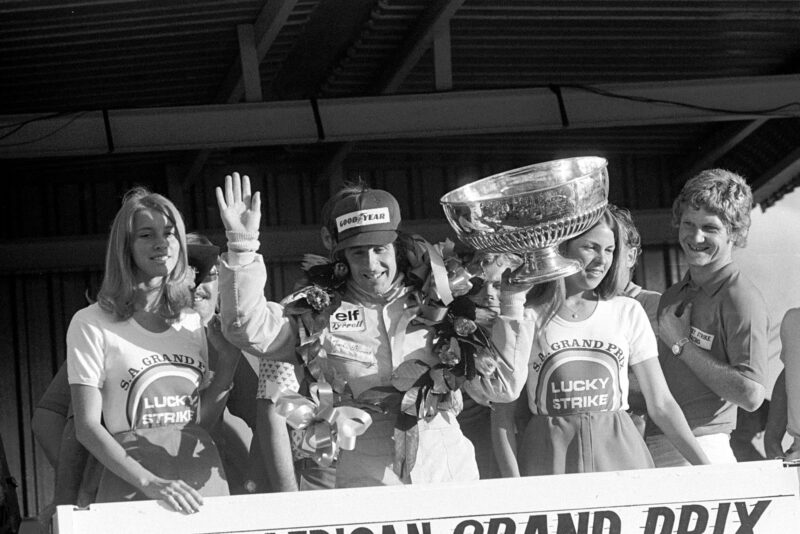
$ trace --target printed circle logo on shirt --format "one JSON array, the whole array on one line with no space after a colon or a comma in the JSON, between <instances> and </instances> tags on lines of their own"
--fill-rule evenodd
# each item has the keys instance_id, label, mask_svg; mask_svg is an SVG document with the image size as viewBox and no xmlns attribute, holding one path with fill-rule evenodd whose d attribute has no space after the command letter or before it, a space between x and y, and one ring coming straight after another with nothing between
<instances>
[{"instance_id":1,"label":"printed circle logo on shirt","mask_svg":"<svg viewBox=\"0 0 800 534\"><path fill-rule=\"evenodd\" d=\"M199 404L198 386L201 378L198 369L188 365L163 364L150 367L138 375L131 385L127 405L127 413L128 421L132 428L154 427L175 424L182 425L195 422Z\"/></svg>"},{"instance_id":2,"label":"printed circle logo on shirt","mask_svg":"<svg viewBox=\"0 0 800 534\"><path fill-rule=\"evenodd\" d=\"M582 354L581 351L570 350L559 353L546 362L539 378L537 397L540 413L550 415L564 415L580 413L613 411L619 409L621 404L617 365L611 358L598 358L596 354Z\"/></svg>"}]
</instances>

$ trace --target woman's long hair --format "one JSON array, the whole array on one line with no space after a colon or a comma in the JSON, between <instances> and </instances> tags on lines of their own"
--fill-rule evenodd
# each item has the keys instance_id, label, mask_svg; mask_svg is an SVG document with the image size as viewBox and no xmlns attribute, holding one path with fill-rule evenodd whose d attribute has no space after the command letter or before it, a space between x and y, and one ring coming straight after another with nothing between
<instances>
[{"instance_id":1,"label":"woman's long hair","mask_svg":"<svg viewBox=\"0 0 800 534\"><path fill-rule=\"evenodd\" d=\"M138 212L149 209L163 214L174 226L179 243L179 256L175 268L164 278L160 287L156 310L159 315L169 322L177 320L185 308L190 307L192 302L188 280L191 278L187 260L185 228L181 214L171 201L165 197L138 186L125 194L122 206L116 215L111 227L106 253L104 277L97 298L99 306L105 311L114 315L121 320L128 319L133 315L138 294L135 265L132 253L132 244L134 236L134 218Z\"/></svg>"},{"instance_id":2,"label":"woman's long hair","mask_svg":"<svg viewBox=\"0 0 800 534\"><path fill-rule=\"evenodd\" d=\"M565 299L565 283L564 278L534 286L528 294L527 303L536 313L536 335L538 342L542 342L545 328L556 315ZM610 210L606 208L598 221L583 233L589 232L597 226L602 224L608 227L613 233L615 246L612 258L612 263L603 279L594 291L600 300L606 300L616 295L617 284L621 274L620 269L624 268L621 259L622 250L621 244L621 229L619 223ZM584 234L581 234L559 244L559 252L563 254L569 243Z\"/></svg>"}]
</instances>

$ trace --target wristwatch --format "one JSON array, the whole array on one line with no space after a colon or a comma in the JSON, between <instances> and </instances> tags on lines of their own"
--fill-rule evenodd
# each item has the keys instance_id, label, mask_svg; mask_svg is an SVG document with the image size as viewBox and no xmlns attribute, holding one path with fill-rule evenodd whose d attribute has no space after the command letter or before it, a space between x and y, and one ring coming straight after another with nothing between
<instances>
[{"instance_id":1,"label":"wristwatch","mask_svg":"<svg viewBox=\"0 0 800 534\"><path fill-rule=\"evenodd\" d=\"M683 350L684 345L690 341L689 337L684 337L675 343L671 346L671 350L674 356L679 357Z\"/></svg>"}]
</instances>

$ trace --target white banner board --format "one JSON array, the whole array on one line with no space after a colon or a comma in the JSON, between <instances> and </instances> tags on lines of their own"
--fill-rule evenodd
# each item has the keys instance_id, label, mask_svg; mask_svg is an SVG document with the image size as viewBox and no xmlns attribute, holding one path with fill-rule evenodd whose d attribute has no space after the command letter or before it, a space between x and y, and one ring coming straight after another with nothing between
<instances>
[{"instance_id":1,"label":"white banner board","mask_svg":"<svg viewBox=\"0 0 800 534\"><path fill-rule=\"evenodd\" d=\"M779 460L739 464L491 480L462 484L368 488L207 498L200 512L192 515L179 514L154 501L100 504L82 510L61 505L56 512L56 534L123 533L215 534L224 533L249 534L609 534L626 533L649 534L767 534L800 532L800 500L797 468L784 467Z\"/></svg>"}]
</instances>

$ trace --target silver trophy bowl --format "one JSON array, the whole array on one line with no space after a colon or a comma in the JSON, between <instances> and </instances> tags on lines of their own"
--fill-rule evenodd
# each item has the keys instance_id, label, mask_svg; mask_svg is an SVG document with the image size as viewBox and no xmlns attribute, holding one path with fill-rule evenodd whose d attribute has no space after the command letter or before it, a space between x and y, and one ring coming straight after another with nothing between
<instances>
[{"instance_id":1,"label":"silver trophy bowl","mask_svg":"<svg viewBox=\"0 0 800 534\"><path fill-rule=\"evenodd\" d=\"M516 284L542 283L575 273L582 268L580 262L562 257L557 250L559 244L586 231L600 218L607 204L608 188L607 160L600 157L577 157L539 163L490 176L451 191L443 196L440 201L449 222L462 242L478 251L519 254L524 258L524 264L513 272L510 281Z\"/></svg>"}]
</instances>

